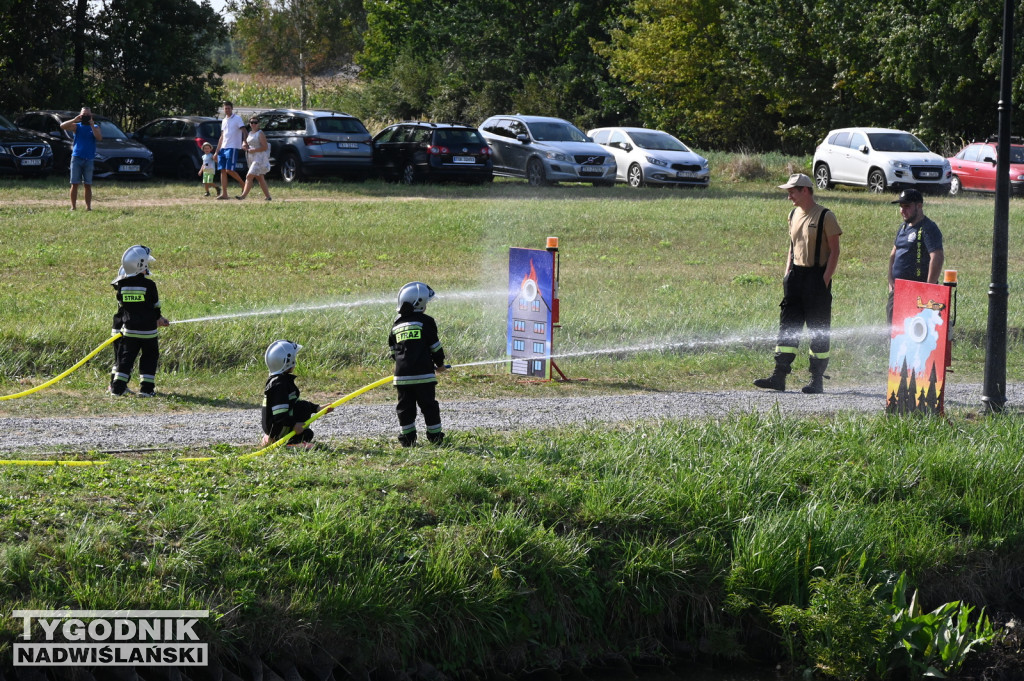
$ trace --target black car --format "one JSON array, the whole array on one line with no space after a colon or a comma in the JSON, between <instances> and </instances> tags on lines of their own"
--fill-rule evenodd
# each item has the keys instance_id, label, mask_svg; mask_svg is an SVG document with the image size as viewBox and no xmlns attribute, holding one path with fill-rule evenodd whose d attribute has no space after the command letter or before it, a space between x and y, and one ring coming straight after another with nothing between
<instances>
[{"instance_id":1,"label":"black car","mask_svg":"<svg viewBox=\"0 0 1024 681\"><path fill-rule=\"evenodd\" d=\"M199 180L198 172L202 165L203 143L209 143L215 151L221 134L221 120L204 116L178 116L159 118L148 122L133 133L131 137L146 146L153 153L153 168L155 173L169 175L185 180ZM245 154L237 154L236 170L243 178L246 173Z\"/></svg>"},{"instance_id":2,"label":"black car","mask_svg":"<svg viewBox=\"0 0 1024 681\"><path fill-rule=\"evenodd\" d=\"M351 115L334 111L278 109L257 114L270 147L271 164L279 169L280 175L285 182L299 181L313 175L324 176L330 175L363 179L372 172L372 158L369 133L361 121Z\"/></svg>"},{"instance_id":3,"label":"black car","mask_svg":"<svg viewBox=\"0 0 1024 681\"><path fill-rule=\"evenodd\" d=\"M53 170L53 155L49 144L39 136L19 129L5 117L0 116L0 174L31 175L45 177Z\"/></svg>"},{"instance_id":4,"label":"black car","mask_svg":"<svg viewBox=\"0 0 1024 681\"><path fill-rule=\"evenodd\" d=\"M489 146L477 129L465 125L419 122L404 122L387 127L373 139L373 158L375 171L384 179L401 181L406 184L429 180L450 180L477 183L489 182L493 179L491 154Z\"/></svg>"},{"instance_id":5,"label":"black car","mask_svg":"<svg viewBox=\"0 0 1024 681\"><path fill-rule=\"evenodd\" d=\"M152 152L140 143L130 138L108 118L93 114L93 118L100 127L102 140L97 141L93 178L147 179L152 175L153 161ZM74 134L59 127L62 123L78 116L79 112L65 111L31 111L19 115L14 121L20 128L42 134L53 150L55 170L67 170L70 166Z\"/></svg>"}]
</instances>

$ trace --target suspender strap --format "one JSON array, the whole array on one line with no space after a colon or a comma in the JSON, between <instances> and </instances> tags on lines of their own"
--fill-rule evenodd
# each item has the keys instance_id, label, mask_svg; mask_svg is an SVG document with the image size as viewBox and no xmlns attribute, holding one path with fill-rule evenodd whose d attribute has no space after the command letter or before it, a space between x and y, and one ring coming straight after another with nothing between
<instances>
[{"instance_id":1,"label":"suspender strap","mask_svg":"<svg viewBox=\"0 0 1024 681\"><path fill-rule=\"evenodd\" d=\"M789 255L790 255L789 268L791 270L794 264L795 250L794 242L791 237L791 247ZM791 225L793 215L795 214L795 208L790 211L787 223L787 226Z\"/></svg>"},{"instance_id":2,"label":"suspender strap","mask_svg":"<svg viewBox=\"0 0 1024 681\"><path fill-rule=\"evenodd\" d=\"M829 212L827 208L822 210L817 222L816 229L816 243L814 259L814 267L820 267L819 263L821 247L821 243L823 234L823 225L826 214Z\"/></svg>"}]
</instances>

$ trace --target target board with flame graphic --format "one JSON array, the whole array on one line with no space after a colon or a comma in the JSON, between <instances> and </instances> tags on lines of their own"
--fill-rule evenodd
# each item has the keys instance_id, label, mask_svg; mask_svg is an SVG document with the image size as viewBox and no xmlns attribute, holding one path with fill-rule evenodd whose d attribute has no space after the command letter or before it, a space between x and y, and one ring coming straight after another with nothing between
<instances>
[{"instance_id":1,"label":"target board with flame graphic","mask_svg":"<svg viewBox=\"0 0 1024 681\"><path fill-rule=\"evenodd\" d=\"M546 250L517 248L511 248L509 252L509 276L507 330L507 355L510 359L510 370L512 374L549 379L551 370L552 338L552 302L554 298L554 254Z\"/></svg>"},{"instance_id":2,"label":"target board with flame graphic","mask_svg":"<svg viewBox=\"0 0 1024 681\"><path fill-rule=\"evenodd\" d=\"M892 413L907 413L916 412L941 414L944 410L945 371L949 362L948 352L949 314L951 289L947 286L902 280L896 280L890 350L886 411Z\"/></svg>"}]
</instances>

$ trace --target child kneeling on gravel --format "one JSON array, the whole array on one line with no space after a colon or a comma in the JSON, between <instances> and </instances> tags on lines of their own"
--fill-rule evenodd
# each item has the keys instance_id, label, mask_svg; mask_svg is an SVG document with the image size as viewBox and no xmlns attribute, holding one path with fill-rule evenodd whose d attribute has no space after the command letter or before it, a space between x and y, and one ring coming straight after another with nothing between
<instances>
[{"instance_id":1,"label":"child kneeling on gravel","mask_svg":"<svg viewBox=\"0 0 1024 681\"><path fill-rule=\"evenodd\" d=\"M296 362L296 356L302 346L287 340L276 340L265 351L265 362L269 371L269 376L265 385L262 413L263 445L267 445L294 431L295 435L289 441L288 446L312 447L313 431L305 426L305 422L314 414L320 410L319 406L311 402L299 399L300 393L293 374ZM330 413L334 409L328 409L326 413Z\"/></svg>"}]
</instances>

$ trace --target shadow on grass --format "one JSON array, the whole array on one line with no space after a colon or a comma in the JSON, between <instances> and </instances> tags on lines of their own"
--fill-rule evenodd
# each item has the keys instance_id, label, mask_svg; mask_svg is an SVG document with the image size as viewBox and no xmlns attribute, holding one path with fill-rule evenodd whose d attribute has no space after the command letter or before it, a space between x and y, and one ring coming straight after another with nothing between
<instances>
[{"instance_id":1,"label":"shadow on grass","mask_svg":"<svg viewBox=\"0 0 1024 681\"><path fill-rule=\"evenodd\" d=\"M227 408L228 409L257 409L261 407L261 403L234 400L230 398L218 398L204 397L183 393L162 391L160 395L166 398L182 404Z\"/></svg>"}]
</instances>

